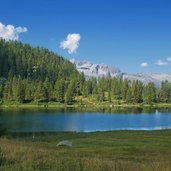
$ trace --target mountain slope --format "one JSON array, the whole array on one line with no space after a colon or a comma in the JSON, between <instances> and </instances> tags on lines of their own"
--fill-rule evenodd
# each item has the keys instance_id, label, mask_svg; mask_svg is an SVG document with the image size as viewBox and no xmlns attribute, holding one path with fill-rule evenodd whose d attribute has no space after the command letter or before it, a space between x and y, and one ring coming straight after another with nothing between
<instances>
[{"instance_id":1,"label":"mountain slope","mask_svg":"<svg viewBox=\"0 0 171 171\"><path fill-rule=\"evenodd\" d=\"M69 61L58 55L44 48L34 48L27 44L22 44L21 42L13 41L7 41L0 39L0 102L6 101L8 102L15 101L23 103L24 102L29 102L33 101L37 103L43 101L51 101L64 102L64 100L68 103L72 102L74 96L77 80L80 75L73 64Z\"/></svg>"},{"instance_id":2,"label":"mountain slope","mask_svg":"<svg viewBox=\"0 0 171 171\"><path fill-rule=\"evenodd\" d=\"M54 82L58 79L56 78L69 77L72 73L76 72L75 66L72 64L67 60L66 60L62 57L44 48L38 48L40 47L34 48L32 47L28 44L22 44L21 42L11 41L7 41L0 39L0 77L4 77L6 78L10 76L14 76L18 77L19 75L22 79L24 78L28 78L32 80L40 80L44 81L46 77L48 77L50 81Z\"/></svg>"}]
</instances>

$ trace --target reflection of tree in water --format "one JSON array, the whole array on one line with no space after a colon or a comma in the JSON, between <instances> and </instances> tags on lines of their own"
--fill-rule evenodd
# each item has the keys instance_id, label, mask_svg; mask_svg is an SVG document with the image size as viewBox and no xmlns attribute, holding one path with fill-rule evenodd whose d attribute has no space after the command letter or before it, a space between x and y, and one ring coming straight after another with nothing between
<instances>
[{"instance_id":1,"label":"reflection of tree in water","mask_svg":"<svg viewBox=\"0 0 171 171\"><path fill-rule=\"evenodd\" d=\"M8 132L7 128L4 128L4 125L0 124L0 137L7 134ZM3 116L3 109L0 109L0 118L1 116L2 114Z\"/></svg>"},{"instance_id":2,"label":"reflection of tree in water","mask_svg":"<svg viewBox=\"0 0 171 171\"><path fill-rule=\"evenodd\" d=\"M117 108L113 108L103 109L104 114L106 112L111 113L126 114L139 114L144 113L149 114L153 114L157 111L156 110L161 113L171 113L171 108L163 108L147 107L115 107Z\"/></svg>"},{"instance_id":3,"label":"reflection of tree in water","mask_svg":"<svg viewBox=\"0 0 171 171\"><path fill-rule=\"evenodd\" d=\"M158 108L158 110L157 108L158 112L163 113L171 113L171 108Z\"/></svg>"},{"instance_id":4,"label":"reflection of tree in water","mask_svg":"<svg viewBox=\"0 0 171 171\"><path fill-rule=\"evenodd\" d=\"M9 134L9 132L7 128L5 128L1 127L1 124L0 127L0 136L1 138L4 134L5 135Z\"/></svg>"},{"instance_id":5,"label":"reflection of tree in water","mask_svg":"<svg viewBox=\"0 0 171 171\"><path fill-rule=\"evenodd\" d=\"M139 114L143 112L143 108L137 107L118 107L116 108L111 108L111 113L126 114L131 114L129 113L135 114Z\"/></svg>"},{"instance_id":6,"label":"reflection of tree in water","mask_svg":"<svg viewBox=\"0 0 171 171\"><path fill-rule=\"evenodd\" d=\"M147 107L143 108L143 113L146 113L151 114L149 113L154 114L156 110L156 109L152 107Z\"/></svg>"},{"instance_id":7,"label":"reflection of tree in water","mask_svg":"<svg viewBox=\"0 0 171 171\"><path fill-rule=\"evenodd\" d=\"M171 113L171 108L163 108L147 107L117 107L115 108L103 109L104 114L106 112L111 113L126 114L139 114L144 113L149 114L153 114L157 111L156 110L161 113Z\"/></svg>"}]
</instances>

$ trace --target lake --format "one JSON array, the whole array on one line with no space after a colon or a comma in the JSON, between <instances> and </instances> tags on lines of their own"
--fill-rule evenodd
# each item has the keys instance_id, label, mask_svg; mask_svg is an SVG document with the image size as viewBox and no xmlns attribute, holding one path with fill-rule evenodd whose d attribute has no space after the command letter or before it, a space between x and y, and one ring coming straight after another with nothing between
<instances>
[{"instance_id":1,"label":"lake","mask_svg":"<svg viewBox=\"0 0 171 171\"><path fill-rule=\"evenodd\" d=\"M104 110L96 112L91 111L89 112L81 111L77 111L73 109L63 109L57 110L53 109L31 109L14 110L0 109L0 131L4 130L10 132L52 132L65 131L88 132L98 131L121 130L150 130L167 129L171 128L171 109L165 108L166 109L136 108L131 108L125 109L118 108L116 109L111 109L106 111Z\"/></svg>"}]
</instances>

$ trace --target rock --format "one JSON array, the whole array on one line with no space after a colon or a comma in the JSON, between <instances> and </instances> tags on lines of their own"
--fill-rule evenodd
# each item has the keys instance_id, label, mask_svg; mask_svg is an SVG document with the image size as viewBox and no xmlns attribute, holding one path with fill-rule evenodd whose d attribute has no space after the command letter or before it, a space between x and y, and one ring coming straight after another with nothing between
<instances>
[{"instance_id":1,"label":"rock","mask_svg":"<svg viewBox=\"0 0 171 171\"><path fill-rule=\"evenodd\" d=\"M71 59L70 62L76 65L77 70L81 73L83 72L88 80L89 78L94 77L99 78L105 76L117 77L121 77L122 73L121 72L118 68L109 66L104 64L94 64L88 61L76 61L75 59Z\"/></svg>"},{"instance_id":2,"label":"rock","mask_svg":"<svg viewBox=\"0 0 171 171\"><path fill-rule=\"evenodd\" d=\"M60 141L57 145L58 146L65 146L72 147L72 142L71 141L63 140L64 141Z\"/></svg>"}]
</instances>

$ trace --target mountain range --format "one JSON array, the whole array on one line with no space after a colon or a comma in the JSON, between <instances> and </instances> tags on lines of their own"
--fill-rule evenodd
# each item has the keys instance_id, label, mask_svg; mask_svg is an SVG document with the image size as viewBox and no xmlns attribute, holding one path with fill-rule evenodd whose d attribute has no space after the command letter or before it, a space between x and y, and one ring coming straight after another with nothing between
<instances>
[{"instance_id":1,"label":"mountain range","mask_svg":"<svg viewBox=\"0 0 171 171\"><path fill-rule=\"evenodd\" d=\"M129 80L138 80L146 84L149 82L153 82L157 85L160 85L162 81L169 80L167 81L171 82L171 73L137 73L133 74L127 73L122 72L119 68L102 64L94 64L88 61L78 61L74 59L71 59L70 62L74 64L79 72L83 72L87 79L93 77L100 78L98 77L108 76L121 78L125 79L126 78Z\"/></svg>"}]
</instances>

